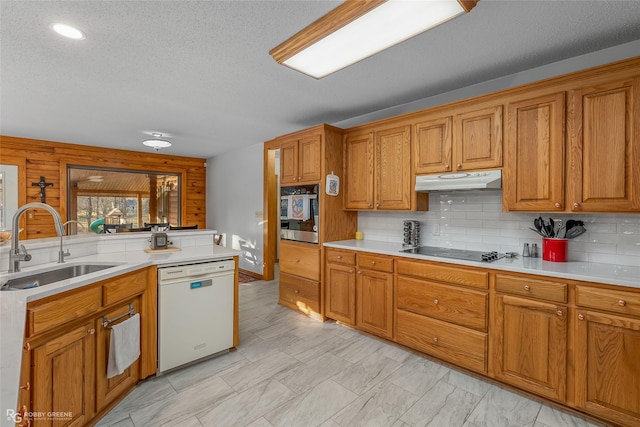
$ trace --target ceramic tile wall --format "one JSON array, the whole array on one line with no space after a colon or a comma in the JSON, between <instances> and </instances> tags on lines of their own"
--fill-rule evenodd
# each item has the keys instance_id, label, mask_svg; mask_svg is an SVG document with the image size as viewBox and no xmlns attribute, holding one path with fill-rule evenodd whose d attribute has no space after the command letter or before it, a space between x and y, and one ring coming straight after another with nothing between
<instances>
[{"instance_id":1,"label":"ceramic tile wall","mask_svg":"<svg viewBox=\"0 0 640 427\"><path fill-rule=\"evenodd\" d=\"M364 232L365 239L402 243L403 234L403 220L407 219L420 221L421 245L436 246L476 250L495 250L500 252L515 251L521 253L524 243L537 243L541 249L541 237L527 227L533 227L533 219L541 215L547 220L550 216L556 220L580 219L584 221L587 232L569 242L569 260L636 266L640 265L640 214L562 214L506 213L502 212L502 192L498 190L485 190L481 191L430 192L430 210L426 212L359 212L358 217L359 230Z\"/></svg>"}]
</instances>

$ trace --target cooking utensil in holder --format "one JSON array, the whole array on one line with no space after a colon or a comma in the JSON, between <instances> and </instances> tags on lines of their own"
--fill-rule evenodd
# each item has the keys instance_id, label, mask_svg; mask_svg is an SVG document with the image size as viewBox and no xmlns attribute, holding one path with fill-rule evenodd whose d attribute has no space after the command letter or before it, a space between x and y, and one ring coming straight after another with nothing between
<instances>
[{"instance_id":1,"label":"cooking utensil in holder","mask_svg":"<svg viewBox=\"0 0 640 427\"><path fill-rule=\"evenodd\" d=\"M403 247L418 247L420 244L420 225L419 221L413 220L404 220L403 237Z\"/></svg>"}]
</instances>

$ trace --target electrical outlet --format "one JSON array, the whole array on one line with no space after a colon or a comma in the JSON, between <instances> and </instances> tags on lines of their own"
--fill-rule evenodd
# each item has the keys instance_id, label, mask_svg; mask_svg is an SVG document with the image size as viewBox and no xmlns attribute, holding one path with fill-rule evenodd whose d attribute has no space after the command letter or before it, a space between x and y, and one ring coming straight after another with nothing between
<instances>
[{"instance_id":1,"label":"electrical outlet","mask_svg":"<svg viewBox=\"0 0 640 427\"><path fill-rule=\"evenodd\" d=\"M432 235L435 236L439 236L440 234L440 228L439 224L433 224L432 227Z\"/></svg>"}]
</instances>

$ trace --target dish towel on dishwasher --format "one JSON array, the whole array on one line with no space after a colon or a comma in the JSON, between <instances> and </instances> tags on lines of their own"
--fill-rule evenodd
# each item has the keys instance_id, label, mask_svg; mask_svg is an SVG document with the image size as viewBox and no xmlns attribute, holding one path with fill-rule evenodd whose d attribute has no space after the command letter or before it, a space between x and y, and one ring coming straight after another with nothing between
<instances>
[{"instance_id":1,"label":"dish towel on dishwasher","mask_svg":"<svg viewBox=\"0 0 640 427\"><path fill-rule=\"evenodd\" d=\"M310 198L308 194L302 195L291 195L289 200L287 216L291 219L300 220L305 221L309 219L310 215L310 211L309 207L310 203Z\"/></svg>"},{"instance_id":2,"label":"dish towel on dishwasher","mask_svg":"<svg viewBox=\"0 0 640 427\"><path fill-rule=\"evenodd\" d=\"M140 315L136 314L127 320L111 327L108 364L107 367L107 379L121 374L132 364L137 360L140 354Z\"/></svg>"}]
</instances>

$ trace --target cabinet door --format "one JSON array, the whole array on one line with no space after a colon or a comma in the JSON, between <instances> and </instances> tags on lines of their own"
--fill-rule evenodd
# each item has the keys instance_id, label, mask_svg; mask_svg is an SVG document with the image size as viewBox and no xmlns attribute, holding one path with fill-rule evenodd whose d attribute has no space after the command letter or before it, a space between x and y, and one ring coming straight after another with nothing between
<instances>
[{"instance_id":1,"label":"cabinet door","mask_svg":"<svg viewBox=\"0 0 640 427\"><path fill-rule=\"evenodd\" d=\"M502 166L502 105L458 114L454 118L454 138L453 149L455 170L460 171L493 168Z\"/></svg>"},{"instance_id":2,"label":"cabinet door","mask_svg":"<svg viewBox=\"0 0 640 427\"><path fill-rule=\"evenodd\" d=\"M444 117L436 119L418 123L415 126L414 155L414 174L427 174L445 172L451 172L452 138L452 117Z\"/></svg>"},{"instance_id":3,"label":"cabinet door","mask_svg":"<svg viewBox=\"0 0 640 427\"><path fill-rule=\"evenodd\" d=\"M637 391L640 385L640 320L579 309L577 316L575 349L576 369L576 405L594 415L614 421L619 425L634 426L640 425L640 396Z\"/></svg>"},{"instance_id":4,"label":"cabinet door","mask_svg":"<svg viewBox=\"0 0 640 427\"><path fill-rule=\"evenodd\" d=\"M298 163L298 182L318 182L321 178L321 135L314 135L299 140L298 145L299 154Z\"/></svg>"},{"instance_id":5,"label":"cabinet door","mask_svg":"<svg viewBox=\"0 0 640 427\"><path fill-rule=\"evenodd\" d=\"M640 77L599 86L589 87L574 91L570 94L568 119L570 144L570 170L568 207L573 211L598 212L625 212L640 211L640 121Z\"/></svg>"},{"instance_id":6,"label":"cabinet door","mask_svg":"<svg viewBox=\"0 0 640 427\"><path fill-rule=\"evenodd\" d=\"M511 211L539 211L550 212L564 209L564 146L564 129L565 105L564 92L553 94L508 104L507 114L508 130L505 148L505 163L503 181L505 207Z\"/></svg>"},{"instance_id":7,"label":"cabinet door","mask_svg":"<svg viewBox=\"0 0 640 427\"><path fill-rule=\"evenodd\" d=\"M356 324L358 328L382 337L388 338L392 338L393 332L392 320L393 300L393 275L389 273L360 269L357 271L356 286Z\"/></svg>"},{"instance_id":8,"label":"cabinet door","mask_svg":"<svg viewBox=\"0 0 640 427\"><path fill-rule=\"evenodd\" d=\"M325 291L326 293L325 302L325 316L351 325L355 325L356 321L355 315L356 309L355 297L356 293L355 267L331 263L327 263Z\"/></svg>"},{"instance_id":9,"label":"cabinet door","mask_svg":"<svg viewBox=\"0 0 640 427\"><path fill-rule=\"evenodd\" d=\"M30 410L36 412L59 412L64 414L58 419L35 419L33 426L85 426L94 414L95 376L95 330L90 322L49 341L33 350L33 406Z\"/></svg>"},{"instance_id":10,"label":"cabinet door","mask_svg":"<svg viewBox=\"0 0 640 427\"><path fill-rule=\"evenodd\" d=\"M138 382L139 374L139 363L140 359L137 360L121 374L111 378L107 378L107 370L109 355L110 337L111 331L103 326L103 318L101 317L95 320L95 328L97 332L96 379L96 411L98 412L104 408L124 392L133 387ZM125 304L106 313L107 319L114 319L129 312L130 304ZM133 305L135 313L139 311L140 302L137 298L129 302ZM119 323L129 318L128 316L115 323Z\"/></svg>"},{"instance_id":11,"label":"cabinet door","mask_svg":"<svg viewBox=\"0 0 640 427\"><path fill-rule=\"evenodd\" d=\"M297 140L282 142L280 146L280 179L281 185L288 185L297 183L299 174L298 171L298 161L299 157L298 144Z\"/></svg>"},{"instance_id":12,"label":"cabinet door","mask_svg":"<svg viewBox=\"0 0 640 427\"><path fill-rule=\"evenodd\" d=\"M349 135L345 139L344 162L344 174L345 178L344 199L344 203L345 209L373 209L374 189L373 146L373 137L371 132L361 134Z\"/></svg>"},{"instance_id":13,"label":"cabinet door","mask_svg":"<svg viewBox=\"0 0 640 427\"><path fill-rule=\"evenodd\" d=\"M411 125L378 131L375 135L375 153L376 175L375 183L376 193L376 209L397 209L406 210L411 209L411 196L413 192L410 167L411 163Z\"/></svg>"},{"instance_id":14,"label":"cabinet door","mask_svg":"<svg viewBox=\"0 0 640 427\"><path fill-rule=\"evenodd\" d=\"M495 319L493 334L494 373L497 378L521 388L555 400L564 400L566 391L567 317L567 307L499 294L496 296Z\"/></svg>"}]
</instances>

